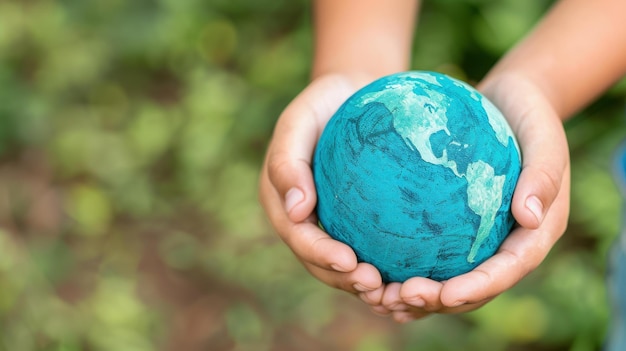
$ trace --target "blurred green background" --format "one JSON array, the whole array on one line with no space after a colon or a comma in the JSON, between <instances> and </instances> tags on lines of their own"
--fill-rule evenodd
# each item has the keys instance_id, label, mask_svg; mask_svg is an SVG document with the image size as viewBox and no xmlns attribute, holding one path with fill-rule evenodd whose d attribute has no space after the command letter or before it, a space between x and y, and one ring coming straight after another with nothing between
<instances>
[{"instance_id":1,"label":"blurred green background","mask_svg":"<svg viewBox=\"0 0 626 351\"><path fill-rule=\"evenodd\" d=\"M511 290L476 312L459 316L437 316L403 326L371 314L363 304L312 279L273 232L258 205L256 187L261 160L274 123L284 106L306 85L312 59L309 1L195 0L0 0L0 349L13 351L44 350L70 351L81 350L352 350L356 351L401 350L567 350L576 351L599 350L609 317L604 280L607 250L619 230L621 199L609 173L612 151L626 136L624 109L626 85L620 84L567 124L573 162L572 218L568 231L541 267ZM551 1L480 0L462 1L425 1L416 37L412 68L435 70L474 82L537 21Z\"/></svg>"}]
</instances>

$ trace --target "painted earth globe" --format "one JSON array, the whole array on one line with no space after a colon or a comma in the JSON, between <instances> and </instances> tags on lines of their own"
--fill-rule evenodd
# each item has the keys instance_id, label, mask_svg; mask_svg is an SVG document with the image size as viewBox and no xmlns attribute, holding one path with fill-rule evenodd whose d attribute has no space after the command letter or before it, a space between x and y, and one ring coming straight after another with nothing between
<instances>
[{"instance_id":1,"label":"painted earth globe","mask_svg":"<svg viewBox=\"0 0 626 351\"><path fill-rule=\"evenodd\" d=\"M317 144L313 161L313 171L318 200L316 209L321 227L332 237L351 246L359 261L373 264L380 272L385 282L401 282L417 276L440 281L468 272L493 255L510 232L514 223L511 211L511 201L521 168L521 157L517 142L505 118L491 102L468 84L440 73L419 71L410 71L384 77L359 90L344 103L328 122Z\"/></svg>"}]
</instances>

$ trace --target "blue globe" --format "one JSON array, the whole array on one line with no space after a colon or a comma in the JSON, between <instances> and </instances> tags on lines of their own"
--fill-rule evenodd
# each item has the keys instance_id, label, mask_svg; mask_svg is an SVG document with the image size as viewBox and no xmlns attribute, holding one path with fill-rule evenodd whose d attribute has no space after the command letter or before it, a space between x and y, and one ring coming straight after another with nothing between
<instances>
[{"instance_id":1,"label":"blue globe","mask_svg":"<svg viewBox=\"0 0 626 351\"><path fill-rule=\"evenodd\" d=\"M385 282L402 282L412 277L419 276L441 281L468 272L493 255L510 232L514 222L511 210L511 200L521 168L521 159L518 144L506 120L495 106L477 91L465 83L440 73L417 71L409 71L384 77L361 89L347 100L332 117L322 133L314 154L313 171L318 198L317 212L321 227L334 238L351 246L361 262L368 262L378 268Z\"/></svg>"}]
</instances>

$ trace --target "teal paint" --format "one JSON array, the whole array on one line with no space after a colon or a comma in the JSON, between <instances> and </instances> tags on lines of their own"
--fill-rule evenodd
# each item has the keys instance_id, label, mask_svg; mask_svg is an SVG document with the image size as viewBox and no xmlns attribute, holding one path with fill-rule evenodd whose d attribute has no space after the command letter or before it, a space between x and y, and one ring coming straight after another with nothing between
<instances>
[{"instance_id":1,"label":"teal paint","mask_svg":"<svg viewBox=\"0 0 626 351\"><path fill-rule=\"evenodd\" d=\"M506 121L496 107L469 85L439 73L412 71L384 77L363 88L346 101L328 123L318 143L314 156L313 170L318 197L317 213L322 226L330 235L352 247L360 261L371 263L379 269L385 281L403 281L416 275L441 281L469 271L493 255L511 230L514 220L510 210L511 199L521 168L520 149Z\"/></svg>"}]
</instances>

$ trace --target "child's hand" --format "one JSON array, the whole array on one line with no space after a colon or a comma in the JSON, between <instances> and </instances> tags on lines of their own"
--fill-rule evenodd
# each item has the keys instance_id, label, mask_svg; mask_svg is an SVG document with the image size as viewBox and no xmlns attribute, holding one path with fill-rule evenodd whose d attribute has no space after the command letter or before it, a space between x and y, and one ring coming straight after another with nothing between
<instances>
[{"instance_id":1,"label":"child's hand","mask_svg":"<svg viewBox=\"0 0 626 351\"><path fill-rule=\"evenodd\" d=\"M330 75L317 78L302 92L295 98L282 114L276 124L274 134L268 149L260 180L260 200L274 228L311 274L328 285L353 293L373 290L381 287L382 281L378 270L366 263L358 263L355 254L350 247L331 238L318 227L314 209L317 201L311 168L311 161L315 146L326 123L345 100L355 92L365 80L338 75Z\"/></svg>"},{"instance_id":2,"label":"child's hand","mask_svg":"<svg viewBox=\"0 0 626 351\"><path fill-rule=\"evenodd\" d=\"M363 299L374 307L374 311L384 314L392 314L396 321L403 322L421 318L433 313L457 313L471 311L483 305L514 285L539 265L566 229L569 207L569 157L567 143L561 121L543 95L534 85L520 77L507 76L488 81L478 88L498 106L509 121L522 149L523 167L514 196L512 207L513 213L520 226L514 230L504 242L496 254L472 271L444 282L440 282L418 277L410 279L404 283L392 283L379 290L362 295Z\"/></svg>"},{"instance_id":3,"label":"child's hand","mask_svg":"<svg viewBox=\"0 0 626 351\"><path fill-rule=\"evenodd\" d=\"M531 84L517 78L508 78L490 82L480 88L502 111L508 119L518 139L523 155L523 170L517 186L512 205L514 216L521 226L515 229L502 245L498 253L471 272L440 283L426 278L416 277L405 282L383 285L378 270L369 264L358 262L352 248L331 238L318 227L314 211L316 196L310 165L315 145L327 121L338 108L360 86L344 76L320 77L303 91L287 108L278 121L261 175L260 199L275 229L313 276L331 286L356 294L378 314L392 314L395 320L404 322L424 317L432 313L462 313L478 308L514 285L540 264L556 241L565 231L569 209L569 158L566 140L561 121L537 89Z\"/></svg>"}]
</instances>

